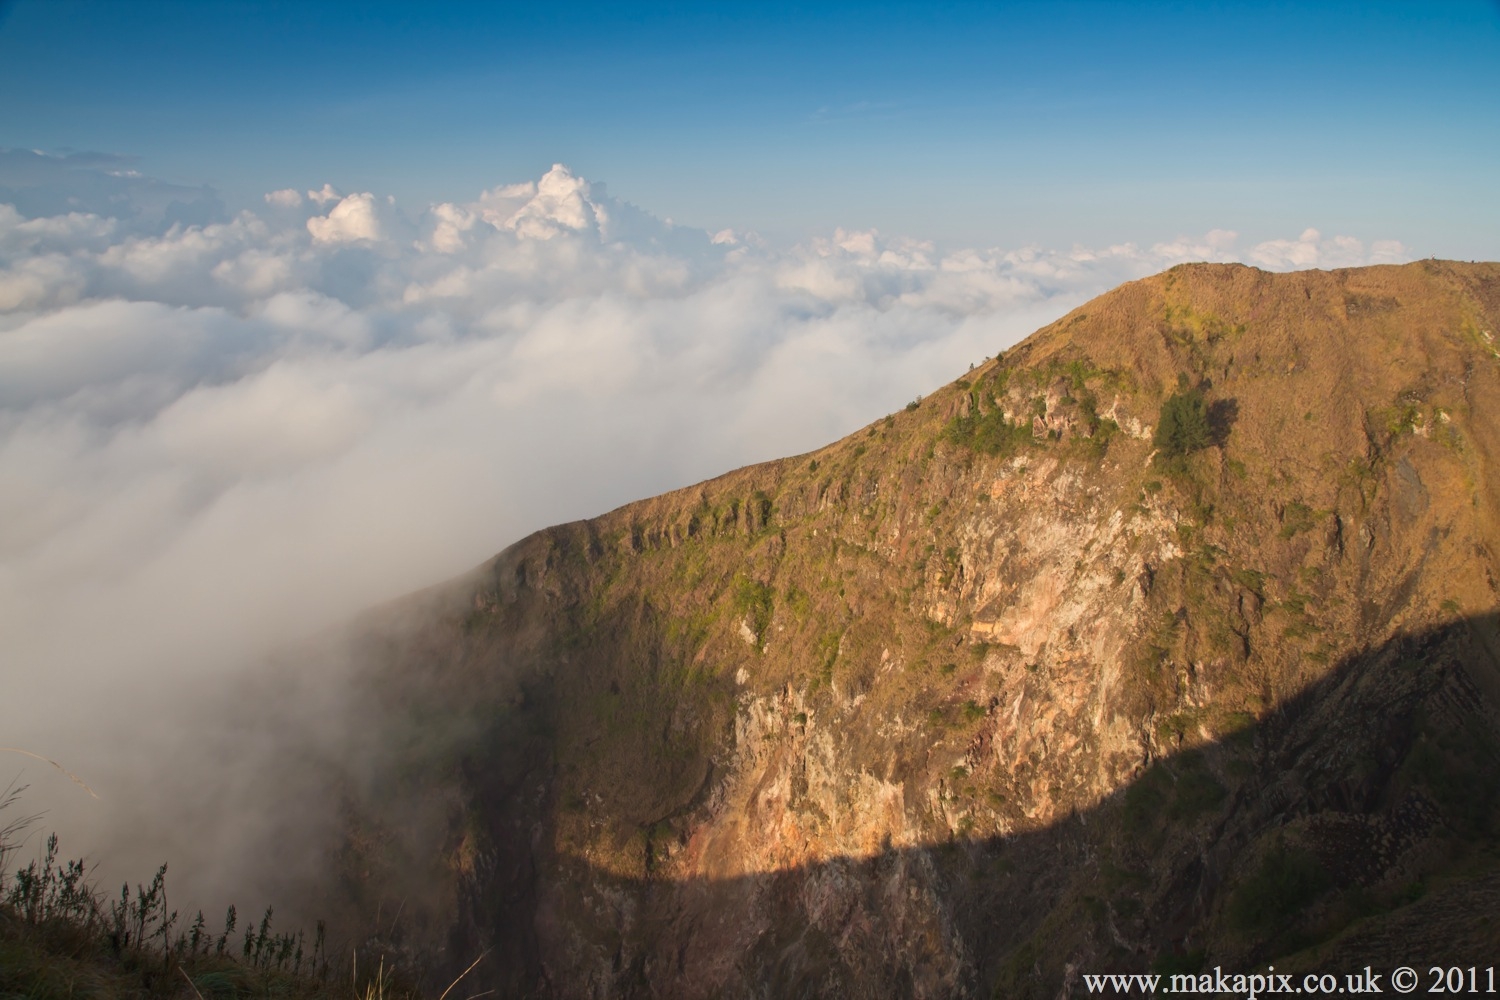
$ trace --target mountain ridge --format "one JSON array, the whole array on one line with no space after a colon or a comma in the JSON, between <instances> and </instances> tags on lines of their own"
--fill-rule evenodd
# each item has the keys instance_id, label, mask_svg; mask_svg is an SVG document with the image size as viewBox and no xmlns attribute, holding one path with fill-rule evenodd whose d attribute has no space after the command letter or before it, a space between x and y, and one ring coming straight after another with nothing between
<instances>
[{"instance_id":1,"label":"mountain ridge","mask_svg":"<svg viewBox=\"0 0 1500 1000\"><path fill-rule=\"evenodd\" d=\"M1468 868L1494 873L1495 797L1454 793L1453 777L1495 784L1499 682L1496 584L1500 265L1426 261L1400 266L1272 275L1239 265L1184 265L1102 295L922 400L818 451L758 465L527 537L465 576L367 616L357 650L384 735L378 781L345 784L346 836L333 862L350 912L370 911L383 895L405 894L429 955L498 948L489 984L506 995L758 995L790 984L808 995L1056 995L1072 969L1106 961L1116 971L1187 958L1282 963L1371 919L1399 921L1412 886ZM1007 846L1078 822L1092 816L1066 863L1037 863L1032 890L1005 889ZM1154 432L1170 399L1199 400L1203 445L1175 454ZM1357 827L1405 846L1368 871L1340 868L1337 845ZM1311 690L1323 731L1288 740L1276 721ZM1304 882L1278 884L1274 861Z\"/></svg>"}]
</instances>

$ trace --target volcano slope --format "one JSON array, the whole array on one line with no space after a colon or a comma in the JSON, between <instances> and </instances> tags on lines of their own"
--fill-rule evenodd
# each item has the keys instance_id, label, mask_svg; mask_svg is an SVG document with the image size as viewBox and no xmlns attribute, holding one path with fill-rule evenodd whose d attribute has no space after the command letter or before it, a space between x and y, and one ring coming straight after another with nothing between
<instances>
[{"instance_id":1,"label":"volcano slope","mask_svg":"<svg viewBox=\"0 0 1500 1000\"><path fill-rule=\"evenodd\" d=\"M455 969L489 949L477 976L508 996L1060 996L1090 972L1275 964L1283 970L1493 961L1500 952L1500 629L1495 616L1500 535L1500 265L1428 261L1396 267L1272 274L1237 265L1185 265L1105 294L926 398L818 452L750 468L524 539L465 578L369 614L358 647L382 752L375 780L346 788L336 896L367 913L404 899L406 944Z\"/></svg>"}]
</instances>

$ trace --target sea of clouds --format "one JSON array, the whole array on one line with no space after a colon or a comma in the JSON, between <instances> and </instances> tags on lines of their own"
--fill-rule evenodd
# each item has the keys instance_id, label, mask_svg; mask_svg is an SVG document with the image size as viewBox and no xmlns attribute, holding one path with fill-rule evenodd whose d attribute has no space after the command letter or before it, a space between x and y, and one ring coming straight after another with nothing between
<instances>
[{"instance_id":1,"label":"sea of clouds","mask_svg":"<svg viewBox=\"0 0 1500 1000\"><path fill-rule=\"evenodd\" d=\"M954 248L879 233L840 230L792 245L772 245L751 233L699 231L653 218L558 164L539 179L499 185L469 201L407 207L372 192L274 190L255 208L230 215L210 192L161 184L111 161L10 151L0 157L0 662L5 663L0 742L58 758L93 785L98 804L34 761L8 757L40 807L60 810L86 829L119 826L120 801L139 801L139 785L185 753L183 717L197 712L171 692L220 684L270 651L371 605L462 572L535 528L592 514L749 463L816 448L924 394L1095 294L1185 260L1241 261L1279 270L1407 260L1403 245L1305 233L1244 248L1224 229L1157 246Z\"/></svg>"}]
</instances>

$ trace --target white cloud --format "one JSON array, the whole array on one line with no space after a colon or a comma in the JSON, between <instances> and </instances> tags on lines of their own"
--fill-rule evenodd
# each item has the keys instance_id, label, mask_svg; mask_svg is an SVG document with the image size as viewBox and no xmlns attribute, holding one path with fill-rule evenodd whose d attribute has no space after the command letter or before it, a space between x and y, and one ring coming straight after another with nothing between
<instances>
[{"instance_id":1,"label":"white cloud","mask_svg":"<svg viewBox=\"0 0 1500 1000\"><path fill-rule=\"evenodd\" d=\"M1280 270L1304 268L1342 268L1374 263L1394 263L1410 259L1410 254L1398 240L1377 240L1368 252L1360 239L1340 235L1325 239L1316 228L1308 228L1295 240L1269 240L1256 245L1247 256L1248 262L1267 268Z\"/></svg>"},{"instance_id":2,"label":"white cloud","mask_svg":"<svg viewBox=\"0 0 1500 1000\"><path fill-rule=\"evenodd\" d=\"M363 241L379 241L382 237L382 229L377 213L375 198L371 193L358 193L342 198L326 216L316 216L307 220L306 227L316 242L331 243L349 243Z\"/></svg>"},{"instance_id":3,"label":"white cloud","mask_svg":"<svg viewBox=\"0 0 1500 1000\"><path fill-rule=\"evenodd\" d=\"M311 190L307 191L307 198L321 206L342 200L343 195L330 184L326 183L321 189L316 191Z\"/></svg>"},{"instance_id":4,"label":"white cloud","mask_svg":"<svg viewBox=\"0 0 1500 1000\"><path fill-rule=\"evenodd\" d=\"M196 387L161 411L151 423L151 437L163 460L175 467L210 470L217 476L240 480L269 478L320 460L328 460L352 445L371 420L360 404L359 394L338 369L279 361L261 372L224 385Z\"/></svg>"},{"instance_id":5,"label":"white cloud","mask_svg":"<svg viewBox=\"0 0 1500 1000\"><path fill-rule=\"evenodd\" d=\"M591 189L588 182L575 176L563 164L555 164L537 183L533 193L524 188L501 188L494 193L488 220L494 219L498 205L505 201L507 191L518 195L529 192L530 197L499 225L523 237L537 239L551 239L563 231L582 232L587 230L607 235L610 214L602 205L590 199Z\"/></svg>"},{"instance_id":6,"label":"white cloud","mask_svg":"<svg viewBox=\"0 0 1500 1000\"><path fill-rule=\"evenodd\" d=\"M0 205L0 662L15 664L0 714L8 739L63 758L119 803L144 765L133 752L68 736L102 725L72 692L99 692L100 712L117 710L131 690L158 690L170 676L221 680L242 661L372 604L462 571L527 532L761 460L811 449L903 404L1102 290L1184 260L1245 258L1269 267L1319 266L1402 259L1402 245L1307 233L1237 254L1235 233L1219 230L1148 247L952 249L872 231L842 231L792 247L771 247L753 234L698 232L650 218L558 164L538 181L496 186L469 202L434 205L409 225L387 199L325 187L306 196L327 211L304 219L297 191L271 192L263 214L143 232L94 213L29 217Z\"/></svg>"},{"instance_id":7,"label":"white cloud","mask_svg":"<svg viewBox=\"0 0 1500 1000\"><path fill-rule=\"evenodd\" d=\"M295 282L295 261L286 254L259 247L251 247L236 255L224 258L214 265L210 273L216 282L223 284L244 297L259 298L293 286Z\"/></svg>"},{"instance_id":8,"label":"white cloud","mask_svg":"<svg viewBox=\"0 0 1500 1000\"><path fill-rule=\"evenodd\" d=\"M21 259L0 273L0 313L56 306L76 301L86 287L86 280L72 260L63 254L46 254Z\"/></svg>"},{"instance_id":9,"label":"white cloud","mask_svg":"<svg viewBox=\"0 0 1500 1000\"><path fill-rule=\"evenodd\" d=\"M269 205L282 208L297 208L303 204L303 196L296 189L282 189L264 194L264 201Z\"/></svg>"},{"instance_id":10,"label":"white cloud","mask_svg":"<svg viewBox=\"0 0 1500 1000\"><path fill-rule=\"evenodd\" d=\"M418 250L431 249L439 253L450 254L459 252L466 247L466 235L480 219L476 213L450 203L442 203L432 207L429 213L432 223L432 230L427 244L416 244Z\"/></svg>"},{"instance_id":11,"label":"white cloud","mask_svg":"<svg viewBox=\"0 0 1500 1000\"><path fill-rule=\"evenodd\" d=\"M36 316L0 333L0 409L11 418L77 416L89 413L91 405L122 385L150 382L170 393L182 392L199 382L227 377L238 343L232 319L219 310L189 309L159 303L106 300L76 304Z\"/></svg>"},{"instance_id":12,"label":"white cloud","mask_svg":"<svg viewBox=\"0 0 1500 1000\"><path fill-rule=\"evenodd\" d=\"M87 213L72 212L65 215L27 219L19 214L13 206L0 204L0 251L9 254L24 250L32 252L63 251L89 247L100 248L118 231L116 220Z\"/></svg>"}]
</instances>

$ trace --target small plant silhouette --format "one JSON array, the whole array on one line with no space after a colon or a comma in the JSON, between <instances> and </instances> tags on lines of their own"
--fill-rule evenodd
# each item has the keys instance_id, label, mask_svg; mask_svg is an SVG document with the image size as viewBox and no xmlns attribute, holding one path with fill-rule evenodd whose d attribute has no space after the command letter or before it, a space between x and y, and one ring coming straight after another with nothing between
<instances>
[{"instance_id":1,"label":"small plant silhouette","mask_svg":"<svg viewBox=\"0 0 1500 1000\"><path fill-rule=\"evenodd\" d=\"M335 960L330 953L326 925L319 920L310 944L304 932L277 932L273 927L273 909L268 907L259 922L245 929L237 949L232 941L240 922L236 907L228 906L221 935L213 936L201 911L181 930L178 911L169 908L165 863L147 884L124 884L115 899L100 893L91 882L86 861L63 859L57 834L47 837L40 857L6 875L21 834L35 817L25 817L0 826L0 948L8 958L0 968L0 996L62 996L82 974L100 987L92 995L163 997L180 996L184 979L199 1000L252 996L296 998L346 998L351 985L357 1000L407 1000L419 996L410 977L378 949L350 950L347 960ZM11 786L0 793L0 814L15 804L24 787Z\"/></svg>"}]
</instances>

